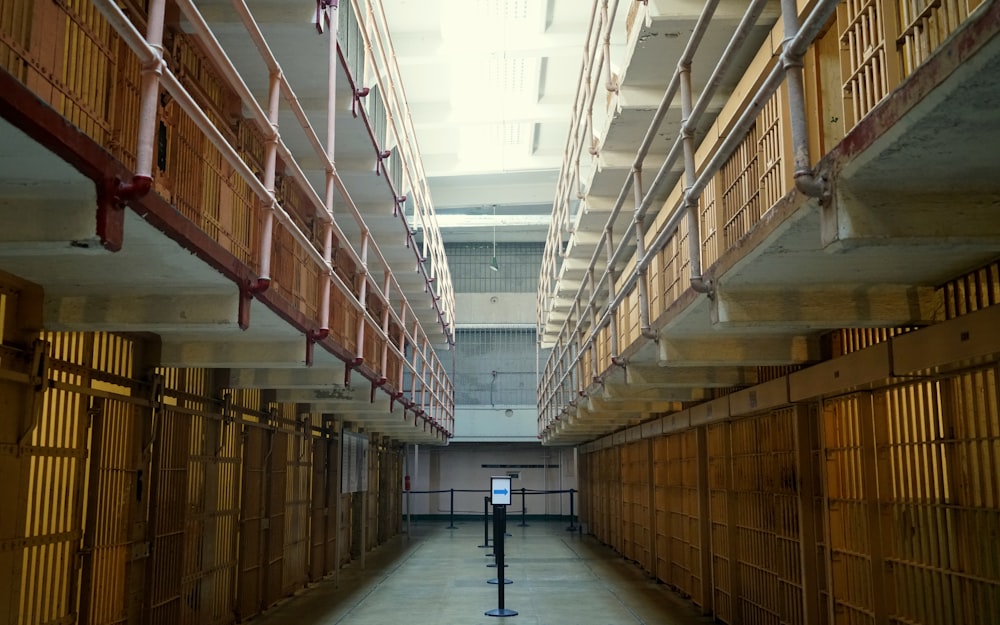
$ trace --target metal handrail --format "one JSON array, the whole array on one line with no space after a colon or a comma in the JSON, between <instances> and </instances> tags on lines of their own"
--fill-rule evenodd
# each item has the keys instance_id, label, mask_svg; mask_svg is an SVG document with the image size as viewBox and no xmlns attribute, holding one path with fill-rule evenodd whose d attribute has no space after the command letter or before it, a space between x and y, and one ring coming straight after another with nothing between
<instances>
[{"instance_id":1,"label":"metal handrail","mask_svg":"<svg viewBox=\"0 0 1000 625\"><path fill-rule=\"evenodd\" d=\"M366 307L342 281L329 264L283 208L208 117L162 60L160 53L146 41L117 4L108 0L94 0L96 6L123 40L144 64L158 63L159 80L165 88L251 189L269 208L316 264L326 269L327 275L355 307L373 326L402 362L406 362L405 353L396 346L367 311ZM317 215L322 216L327 211L310 184L306 183L302 189L313 202L314 207L324 207ZM244 101L254 104L250 107L259 124L261 118L267 119L252 96ZM294 178L301 184L306 178L291 158L287 164L293 167ZM242 95L248 90L242 80L226 81ZM402 329L413 345L421 334L426 342L426 334L420 329L419 335L410 334L400 321ZM399 322L399 317L375 284L376 292ZM229 65L229 71L222 70L225 75L236 72L227 57L221 66ZM436 391L431 397L443 406L447 406L447 398L438 397ZM419 377L425 387L430 386L412 367L411 370L415 379ZM210 50L219 43L213 37L206 42ZM340 180L339 185L351 205L346 189ZM198 10L191 4L186 7L195 15ZM274 135L278 145L283 145L275 129ZM352 257L361 258L351 249ZM291 155L286 146L283 153ZM346 244L347 238L338 230ZM333 225L332 215L326 214ZM421 354L422 360L427 358L426 354ZM419 324L414 313L413 318ZM183 0L180 5L185 8Z\"/></svg>"},{"instance_id":2,"label":"metal handrail","mask_svg":"<svg viewBox=\"0 0 1000 625\"><path fill-rule=\"evenodd\" d=\"M569 339L558 353L554 349L546 365L542 383L552 394L552 389L563 386L571 372L579 364L582 354L593 346L600 331L610 323L624 299L632 290L655 255L659 253L676 230L685 212L680 209L695 203L708 182L731 156L756 118L757 112L779 87L785 76L787 59L800 58L837 6L837 0L820 0L807 17L804 23L786 42L782 62L777 63L744 109L728 135L696 178L690 175L685 193L653 241L636 261L634 271L619 285L618 292L607 300L598 297L602 286L610 277L626 249L625 241L632 235L651 204L653 192L665 171L669 171L680 152L686 134L692 131L692 119L682 120L682 128L656 178L640 201L618 248L607 254L608 261L599 281L592 285L588 308L592 309L599 304L604 308L603 314L591 322L587 338L579 344L577 354L557 382L553 383L558 368L555 363L564 361L573 343ZM709 2L704 9L661 103L647 133L648 139L662 121L661 109L674 98L683 71L690 72L690 61L704 32L700 28L707 25L717 2ZM713 73L710 86L714 88L715 81L735 51L733 40L741 42L755 18L751 19L753 12L761 10L757 3L752 3ZM626 179L614 208L619 208L635 180L631 173ZM707 105L706 92L703 92L697 103L689 110L701 115ZM644 148L649 148L645 139L637 155L635 171L641 171ZM612 229L617 215L614 211L601 237L601 243ZM600 253L600 242L588 266L591 277ZM572 335L582 334L586 321L581 314ZM568 315L559 334L560 338L566 336L572 316ZM550 402L540 397L540 406L545 413L551 412ZM585 282L577 292L576 301L581 299L585 290ZM688 236L701 238L695 230ZM693 162L686 168L692 170Z\"/></svg>"}]
</instances>

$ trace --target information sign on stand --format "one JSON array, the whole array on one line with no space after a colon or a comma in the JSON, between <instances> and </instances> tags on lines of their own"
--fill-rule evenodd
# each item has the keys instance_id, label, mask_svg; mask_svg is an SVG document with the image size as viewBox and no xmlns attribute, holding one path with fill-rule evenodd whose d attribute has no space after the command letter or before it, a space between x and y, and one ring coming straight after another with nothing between
<instances>
[{"instance_id":1,"label":"information sign on stand","mask_svg":"<svg viewBox=\"0 0 1000 625\"><path fill-rule=\"evenodd\" d=\"M491 499L493 505L511 505L511 476L491 476Z\"/></svg>"},{"instance_id":2,"label":"information sign on stand","mask_svg":"<svg viewBox=\"0 0 1000 625\"><path fill-rule=\"evenodd\" d=\"M511 476L492 476L490 492L494 511L494 549L498 574L497 580L498 592L498 607L485 612L484 615L501 617L516 616L519 612L505 607L504 602L504 588L506 584L513 582L503 577L504 567L504 537L506 529L506 506L511 505Z\"/></svg>"}]
</instances>

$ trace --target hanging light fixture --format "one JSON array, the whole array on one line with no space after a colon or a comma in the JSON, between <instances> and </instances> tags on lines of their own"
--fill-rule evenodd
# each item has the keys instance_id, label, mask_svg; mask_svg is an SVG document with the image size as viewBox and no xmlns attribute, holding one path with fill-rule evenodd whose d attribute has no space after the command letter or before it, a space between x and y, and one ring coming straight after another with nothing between
<instances>
[{"instance_id":1,"label":"hanging light fixture","mask_svg":"<svg viewBox=\"0 0 1000 625\"><path fill-rule=\"evenodd\" d=\"M499 272L499 267L497 258L496 247L496 206L494 203L493 208L493 254L489 266L491 270Z\"/></svg>"}]
</instances>

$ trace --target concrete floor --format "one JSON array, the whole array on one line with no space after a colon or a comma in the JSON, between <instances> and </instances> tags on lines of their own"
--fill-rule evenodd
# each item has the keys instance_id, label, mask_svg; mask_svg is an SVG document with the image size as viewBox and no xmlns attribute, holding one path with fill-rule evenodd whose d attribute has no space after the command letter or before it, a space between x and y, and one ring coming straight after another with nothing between
<instances>
[{"instance_id":1,"label":"concrete floor","mask_svg":"<svg viewBox=\"0 0 1000 625\"><path fill-rule=\"evenodd\" d=\"M551 625L657 625L708 624L712 620L698 615L695 608L593 538L566 531L566 522L532 522L529 527L517 527L518 520L509 523L505 549L508 566L505 576L514 582L505 586L505 607L519 612L517 616L502 618L486 616L484 612L498 606L498 587L486 581L496 577L496 569L485 566L494 560L486 555L494 550L477 547L483 542L483 523L458 523L458 529L446 530L446 523L427 521L412 524L412 537L402 535L367 555L364 570L355 562L341 572L339 580L322 581L252 622L259 625L385 625L403 623L410 625L496 624L501 623Z\"/></svg>"}]
</instances>

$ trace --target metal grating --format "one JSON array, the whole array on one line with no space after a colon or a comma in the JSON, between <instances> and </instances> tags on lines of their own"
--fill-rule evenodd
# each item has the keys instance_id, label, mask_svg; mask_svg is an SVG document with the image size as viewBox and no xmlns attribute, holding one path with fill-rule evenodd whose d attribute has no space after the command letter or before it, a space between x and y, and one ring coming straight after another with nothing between
<instances>
[{"instance_id":1,"label":"metal grating","mask_svg":"<svg viewBox=\"0 0 1000 625\"><path fill-rule=\"evenodd\" d=\"M875 395L877 415L887 426L877 429L877 446L888 454L888 473L880 482L879 500L883 500L888 523L897 530L884 537L890 623L974 623L985 614L1000 615L1000 565L995 547L1000 525L996 455L1000 432L984 418L989 405L995 406L999 394L996 368L990 368L955 378L942 386L936 383L920 383L888 390Z\"/></svg>"},{"instance_id":2,"label":"metal grating","mask_svg":"<svg viewBox=\"0 0 1000 625\"><path fill-rule=\"evenodd\" d=\"M830 554L831 586L835 595L833 608L838 617L837 623L866 624L875 622L873 587L873 572L881 569L871 556L871 547L879 541L872 539L872 531L869 502L874 500L874 465L871 422L862 415L862 406L868 397L849 396L825 402L823 415L824 443L826 454L825 468L827 483L827 518L830 541Z\"/></svg>"},{"instance_id":3,"label":"metal grating","mask_svg":"<svg viewBox=\"0 0 1000 625\"><path fill-rule=\"evenodd\" d=\"M199 415L190 415L187 497L185 531L184 568L181 580L182 623L224 623L233 621L231 599L235 593L237 561L237 521L239 517L239 466L242 454L242 438L236 426Z\"/></svg>"},{"instance_id":4,"label":"metal grating","mask_svg":"<svg viewBox=\"0 0 1000 625\"><path fill-rule=\"evenodd\" d=\"M713 602L716 619L730 624L736 622L734 614L736 598L740 595L735 563L735 554L738 544L735 526L738 511L733 487L731 427L726 422L708 427L707 432L709 460L709 477L707 486L710 490L711 537L713 580Z\"/></svg>"},{"instance_id":5,"label":"metal grating","mask_svg":"<svg viewBox=\"0 0 1000 625\"><path fill-rule=\"evenodd\" d=\"M536 332L534 328L494 326L489 328L471 329L457 329L456 334L456 370L454 374L456 399L456 405L500 406L535 405L537 397L536 348Z\"/></svg>"},{"instance_id":6,"label":"metal grating","mask_svg":"<svg viewBox=\"0 0 1000 625\"><path fill-rule=\"evenodd\" d=\"M732 426L732 473L736 508L741 512L734 521L739 552L736 557L742 594L738 603L744 622L781 624L803 622L798 517L796 493L798 476L795 464L792 409L785 410L734 422Z\"/></svg>"},{"instance_id":7,"label":"metal grating","mask_svg":"<svg viewBox=\"0 0 1000 625\"><path fill-rule=\"evenodd\" d=\"M527 243L497 243L496 253L499 270L495 272L489 267L494 248L488 243L446 245L445 249L455 293L536 293L538 286L538 277L544 245Z\"/></svg>"},{"instance_id":8,"label":"metal grating","mask_svg":"<svg viewBox=\"0 0 1000 625\"><path fill-rule=\"evenodd\" d=\"M308 424L308 415L303 415L300 428L295 434L287 437L287 452L285 500L283 506L286 512L286 521L283 552L282 592L287 595L293 593L306 585L309 562L309 532L311 496L311 447L305 428ZM294 406L283 405L283 415L287 420L296 418Z\"/></svg>"},{"instance_id":9,"label":"metal grating","mask_svg":"<svg viewBox=\"0 0 1000 625\"><path fill-rule=\"evenodd\" d=\"M82 524L83 492L86 485L88 430L91 418L84 398L68 390L53 389L46 393L37 425L26 442L27 468L22 465L20 483L15 491L19 505L12 515L18 517L15 537L23 538L19 556L22 581L19 596L14 598L15 605L20 602L20 623L58 622L75 612L75 598L80 579L73 562L78 552L83 529ZM50 357L69 359L80 354L83 346L62 334L47 334L41 337L51 345ZM83 376L79 370L54 371L54 379L67 384L81 384ZM12 466L9 457L0 459L5 469ZM5 298L8 307L14 298Z\"/></svg>"},{"instance_id":10,"label":"metal grating","mask_svg":"<svg viewBox=\"0 0 1000 625\"><path fill-rule=\"evenodd\" d=\"M651 548L650 490L652 486L650 478L650 442L643 440L628 445L622 448L621 459L623 506L623 553L626 557L635 561L645 570L652 573L656 567Z\"/></svg>"},{"instance_id":11,"label":"metal grating","mask_svg":"<svg viewBox=\"0 0 1000 625\"><path fill-rule=\"evenodd\" d=\"M945 305L945 319L951 319L980 310L989 306L1000 304L1000 263L995 262L989 265L967 274L945 284L941 289Z\"/></svg>"},{"instance_id":12,"label":"metal grating","mask_svg":"<svg viewBox=\"0 0 1000 625\"><path fill-rule=\"evenodd\" d=\"M697 444L695 430L684 432L655 439L653 452L654 470L653 481L655 490L656 548L656 574L659 579L671 585L700 605L704 605L704 599L700 593L700 538L697 481Z\"/></svg>"},{"instance_id":13,"label":"metal grating","mask_svg":"<svg viewBox=\"0 0 1000 625\"><path fill-rule=\"evenodd\" d=\"M904 77L910 75L920 63L927 59L968 16L971 11L981 4L983 0L897 0L896 6L898 13L894 24L899 30L896 44L901 58Z\"/></svg>"}]
</instances>

